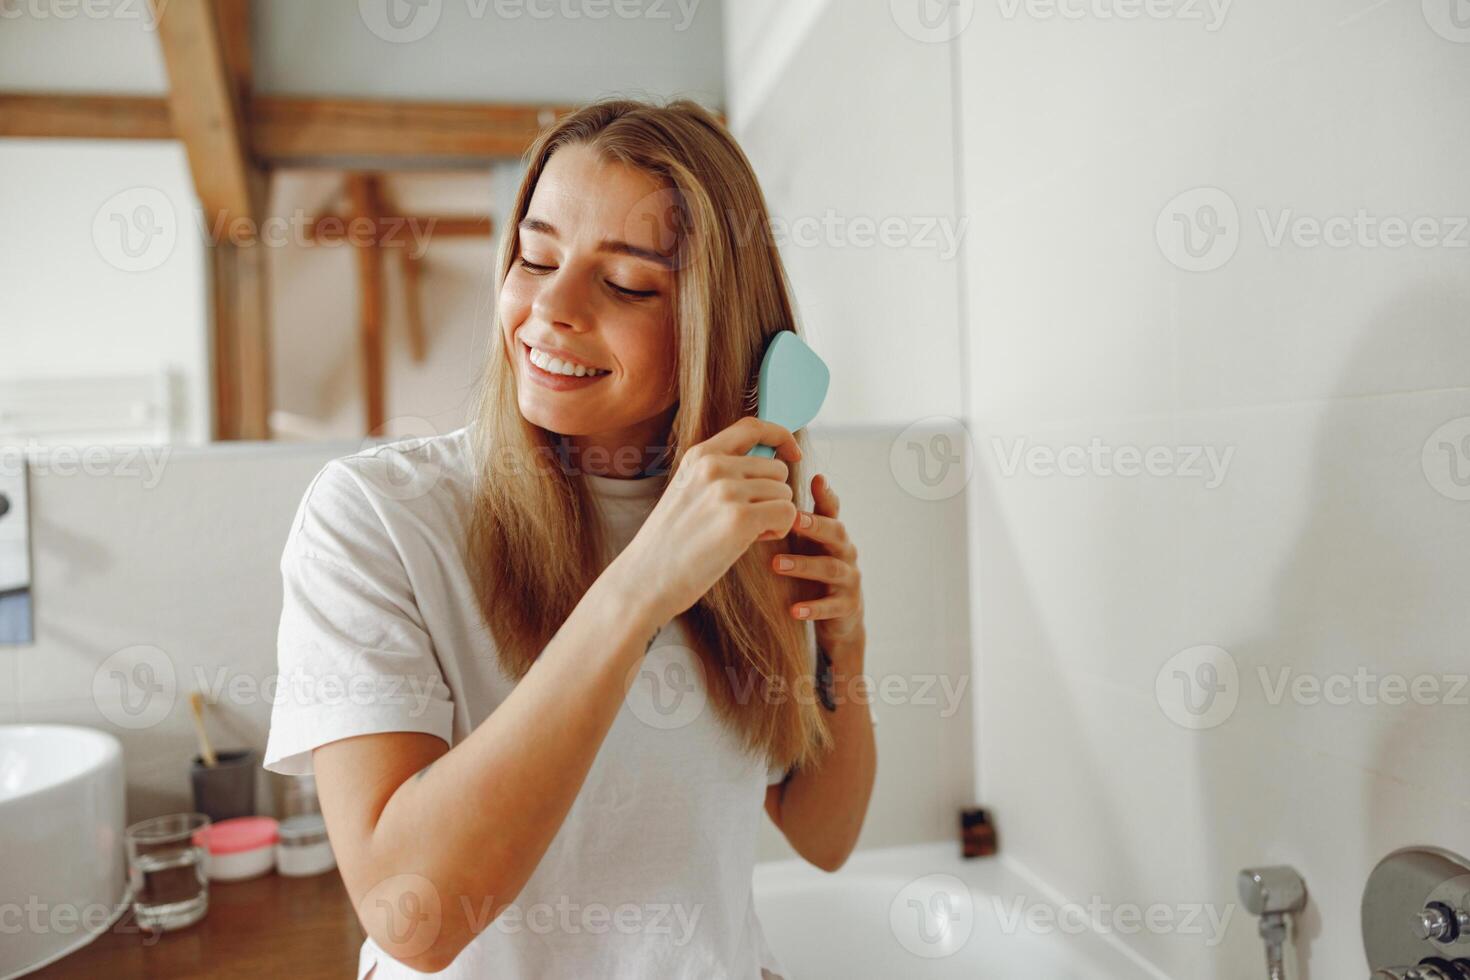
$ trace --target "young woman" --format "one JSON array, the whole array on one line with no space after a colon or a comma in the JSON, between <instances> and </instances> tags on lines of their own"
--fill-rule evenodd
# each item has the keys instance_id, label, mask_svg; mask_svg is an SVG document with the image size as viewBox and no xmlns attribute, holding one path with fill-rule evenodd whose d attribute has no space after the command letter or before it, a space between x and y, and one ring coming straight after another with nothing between
<instances>
[{"instance_id":1,"label":"young woman","mask_svg":"<svg viewBox=\"0 0 1470 980\"><path fill-rule=\"evenodd\" d=\"M284 774L313 772L341 874L366 932L358 976L386 980L432 972L447 978L772 977L781 973L752 910L751 875L761 808L805 859L829 871L843 864L861 829L875 773L875 746L862 674L865 642L859 569L830 484L812 479L813 508L797 509L803 438L754 417L743 401L771 335L797 327L763 199L747 159L720 123L696 104L594 103L559 121L535 143L499 252L497 333L474 422L447 435L396 442L328 463L305 493L283 554L284 604L279 636L281 688L273 716L265 767ZM836 697L816 682L818 650L831 657ZM776 447L776 459L745 455L756 443Z\"/></svg>"}]
</instances>

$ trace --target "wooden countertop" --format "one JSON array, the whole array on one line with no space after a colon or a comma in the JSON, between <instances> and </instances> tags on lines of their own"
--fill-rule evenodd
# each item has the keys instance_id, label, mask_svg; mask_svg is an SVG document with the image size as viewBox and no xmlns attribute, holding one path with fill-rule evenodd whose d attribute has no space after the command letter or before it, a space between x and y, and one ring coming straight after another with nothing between
<instances>
[{"instance_id":1,"label":"wooden countertop","mask_svg":"<svg viewBox=\"0 0 1470 980\"><path fill-rule=\"evenodd\" d=\"M263 978L354 978L364 934L352 908L339 873L335 870L314 877L294 878L273 873L241 882L209 882L209 910L200 922L181 930L159 934L144 933L136 924L130 909L113 927L80 950L28 976L28 980L138 980L158 978L210 978L214 980L259 980Z\"/></svg>"}]
</instances>

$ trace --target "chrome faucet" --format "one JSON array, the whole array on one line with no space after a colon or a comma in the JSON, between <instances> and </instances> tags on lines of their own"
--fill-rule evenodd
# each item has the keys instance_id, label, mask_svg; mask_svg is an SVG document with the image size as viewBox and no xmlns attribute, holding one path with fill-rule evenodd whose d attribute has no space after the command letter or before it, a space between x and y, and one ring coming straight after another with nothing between
<instances>
[{"instance_id":1,"label":"chrome faucet","mask_svg":"<svg viewBox=\"0 0 1470 980\"><path fill-rule=\"evenodd\" d=\"M1362 927L1366 957L1374 980L1466 980L1470 972L1470 861L1442 848L1423 846L1399 849L1381 860L1367 879L1362 902Z\"/></svg>"},{"instance_id":2,"label":"chrome faucet","mask_svg":"<svg viewBox=\"0 0 1470 980\"><path fill-rule=\"evenodd\" d=\"M1245 909L1260 918L1259 931L1266 947L1267 974L1270 980L1287 980L1284 948L1289 934L1291 917L1305 908L1307 893L1305 882L1295 870L1285 865L1240 871L1237 881L1238 892Z\"/></svg>"}]
</instances>

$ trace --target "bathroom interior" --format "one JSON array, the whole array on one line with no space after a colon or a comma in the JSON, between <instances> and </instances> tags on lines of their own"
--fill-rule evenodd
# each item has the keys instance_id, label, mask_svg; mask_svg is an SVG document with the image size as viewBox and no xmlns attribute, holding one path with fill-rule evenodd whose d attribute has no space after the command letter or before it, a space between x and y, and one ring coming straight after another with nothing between
<instances>
[{"instance_id":1,"label":"bathroom interior","mask_svg":"<svg viewBox=\"0 0 1470 980\"><path fill-rule=\"evenodd\" d=\"M0 0L0 979L85 977L352 976L365 935L334 865L311 785L261 768L278 676L282 543L309 481L329 461L386 440L443 434L464 426L493 335L495 249L534 135L566 109L607 95L693 99L720 115L759 176L804 338L830 368L830 388L807 437L861 553L877 777L855 852L834 872L812 867L766 822L757 845L753 904L790 977L935 977L1055 980L1470 980L1470 179L1470 2L1449 0ZM147 929L135 905L143 831L203 813L271 829L266 846L213 853L204 915L183 928Z\"/></svg>"}]
</instances>

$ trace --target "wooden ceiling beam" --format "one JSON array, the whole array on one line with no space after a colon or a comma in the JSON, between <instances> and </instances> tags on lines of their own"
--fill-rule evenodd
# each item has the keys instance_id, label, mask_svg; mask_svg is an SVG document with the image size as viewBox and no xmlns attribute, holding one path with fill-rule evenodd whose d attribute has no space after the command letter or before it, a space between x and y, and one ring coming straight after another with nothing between
<instances>
[{"instance_id":1,"label":"wooden ceiling beam","mask_svg":"<svg viewBox=\"0 0 1470 980\"><path fill-rule=\"evenodd\" d=\"M163 98L147 96L108 96L65 94L0 93L0 136L26 138L121 139L157 140L173 138L174 131L167 101Z\"/></svg>"},{"instance_id":2,"label":"wooden ceiling beam","mask_svg":"<svg viewBox=\"0 0 1470 980\"><path fill-rule=\"evenodd\" d=\"M253 66L251 50L251 0L215 0L224 55L229 74L235 81L238 102L248 111L253 85Z\"/></svg>"},{"instance_id":3,"label":"wooden ceiling beam","mask_svg":"<svg viewBox=\"0 0 1470 980\"><path fill-rule=\"evenodd\" d=\"M257 156L273 166L328 164L335 159L362 159L398 163L423 160L476 162L521 157L543 127L571 111L572 107L429 102L395 102L376 100L272 96L256 98L252 108L251 141Z\"/></svg>"},{"instance_id":4,"label":"wooden ceiling beam","mask_svg":"<svg viewBox=\"0 0 1470 980\"><path fill-rule=\"evenodd\" d=\"M419 244L421 239L437 238L489 237L493 231L493 221L487 216L413 216L381 215L371 222L359 216L320 215L305 227L307 240L314 243L335 244L346 242L357 244L373 243L385 246L410 246Z\"/></svg>"},{"instance_id":5,"label":"wooden ceiling beam","mask_svg":"<svg viewBox=\"0 0 1470 980\"><path fill-rule=\"evenodd\" d=\"M197 193L209 222L244 220L253 228L260 214L262 187L253 170L240 104L239 88L221 35L219 12L214 0L152 0L162 54L170 81L169 106L176 137L184 143Z\"/></svg>"},{"instance_id":6,"label":"wooden ceiling beam","mask_svg":"<svg viewBox=\"0 0 1470 980\"><path fill-rule=\"evenodd\" d=\"M561 105L414 102L258 96L243 101L235 114L251 159L260 165L274 167L355 167L367 160L387 169L427 162L450 166L477 166L491 160L520 158L546 123L573 110ZM189 134L170 119L169 100L155 97L0 93L0 137L187 139ZM242 41L227 38L220 58L237 85L248 84L248 53L241 53ZM174 5L199 0L167 0L169 10Z\"/></svg>"},{"instance_id":7,"label":"wooden ceiling beam","mask_svg":"<svg viewBox=\"0 0 1470 980\"><path fill-rule=\"evenodd\" d=\"M422 314L421 289L421 274L422 258L410 249L401 248L397 250L399 255L404 299L406 333L411 357L416 364L425 361L427 350L427 337Z\"/></svg>"},{"instance_id":8,"label":"wooden ceiling beam","mask_svg":"<svg viewBox=\"0 0 1470 980\"><path fill-rule=\"evenodd\" d=\"M360 294L359 305L359 333L366 435L381 435L386 418L383 321L384 317L384 287L380 243L371 240L356 249L359 271ZM348 175L347 184L352 219L364 219L375 223L382 213L380 180L376 174L355 173Z\"/></svg>"},{"instance_id":9,"label":"wooden ceiling beam","mask_svg":"<svg viewBox=\"0 0 1470 980\"><path fill-rule=\"evenodd\" d=\"M167 100L174 138L183 143L196 193L212 235L210 287L213 295L212 349L215 371L215 425L217 439L268 439L271 401L268 274L264 245L252 240L235 241L223 232L258 228L267 198L267 178L250 153L244 107L248 104L251 69L248 0L151 0L161 51L171 85Z\"/></svg>"}]
</instances>

